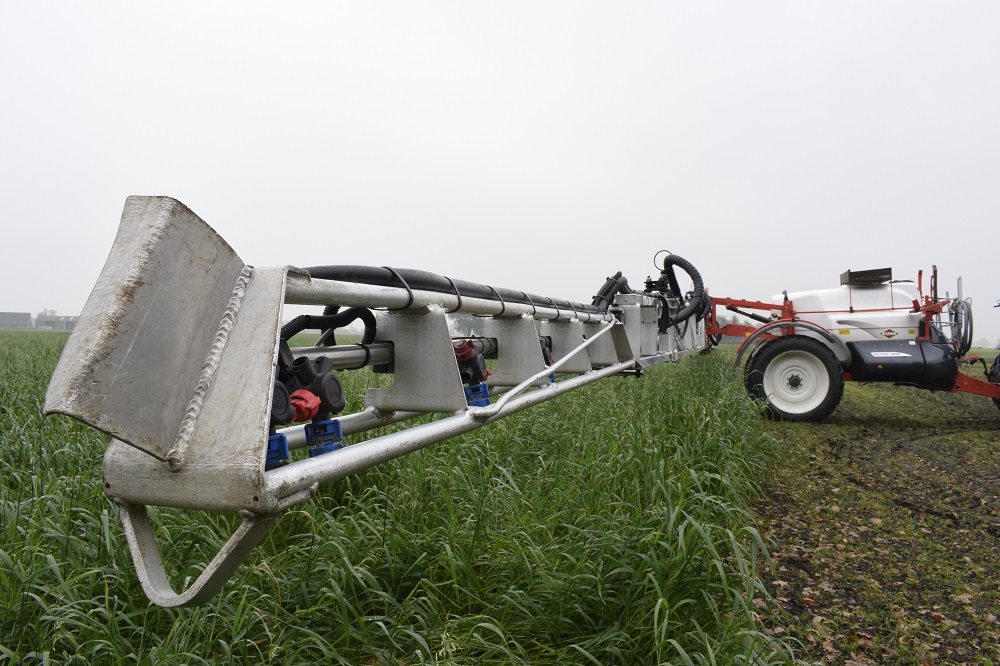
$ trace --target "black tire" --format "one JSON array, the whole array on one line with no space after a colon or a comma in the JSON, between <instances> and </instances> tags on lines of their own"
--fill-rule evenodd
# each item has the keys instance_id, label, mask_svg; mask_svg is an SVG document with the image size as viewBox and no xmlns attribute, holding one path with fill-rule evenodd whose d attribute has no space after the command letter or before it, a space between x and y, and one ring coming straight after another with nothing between
<instances>
[{"instance_id":1,"label":"black tire","mask_svg":"<svg viewBox=\"0 0 1000 666\"><path fill-rule=\"evenodd\" d=\"M754 353L748 363L747 385L750 395L766 404L766 413L771 419L793 421L820 421L833 412L842 399L844 385L843 368L831 350L817 340L800 336L790 336L776 339L766 343Z\"/></svg>"},{"instance_id":2,"label":"black tire","mask_svg":"<svg viewBox=\"0 0 1000 666\"><path fill-rule=\"evenodd\" d=\"M997 385L1000 385L1000 353L994 359L990 367L986 372L986 378L989 383ZM993 402L998 409L1000 409L1000 400L993 398Z\"/></svg>"}]
</instances>

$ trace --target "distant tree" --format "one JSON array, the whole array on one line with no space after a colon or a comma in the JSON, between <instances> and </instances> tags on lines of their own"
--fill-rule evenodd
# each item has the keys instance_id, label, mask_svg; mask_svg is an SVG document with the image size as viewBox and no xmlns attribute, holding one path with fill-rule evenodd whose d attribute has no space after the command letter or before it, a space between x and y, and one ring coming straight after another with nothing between
<instances>
[{"instance_id":1,"label":"distant tree","mask_svg":"<svg viewBox=\"0 0 1000 666\"><path fill-rule=\"evenodd\" d=\"M54 316L57 314L55 310L44 309L36 315L36 319L40 317L50 316Z\"/></svg>"}]
</instances>

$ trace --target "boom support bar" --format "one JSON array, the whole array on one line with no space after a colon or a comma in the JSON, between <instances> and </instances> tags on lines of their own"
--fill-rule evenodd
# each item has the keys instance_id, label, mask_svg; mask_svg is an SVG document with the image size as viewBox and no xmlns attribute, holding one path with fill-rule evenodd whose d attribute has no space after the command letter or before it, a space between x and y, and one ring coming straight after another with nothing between
<instances>
[{"instance_id":1,"label":"boom support bar","mask_svg":"<svg viewBox=\"0 0 1000 666\"><path fill-rule=\"evenodd\" d=\"M269 473L267 489L277 497L285 497L306 491L312 492L319 485L334 481L433 444L477 429L491 422L598 380L618 373L632 365L630 361L557 383L545 388L529 392L510 401L485 421L474 408L444 419L434 421L346 447L335 455L313 458L293 466L284 467Z\"/></svg>"}]
</instances>

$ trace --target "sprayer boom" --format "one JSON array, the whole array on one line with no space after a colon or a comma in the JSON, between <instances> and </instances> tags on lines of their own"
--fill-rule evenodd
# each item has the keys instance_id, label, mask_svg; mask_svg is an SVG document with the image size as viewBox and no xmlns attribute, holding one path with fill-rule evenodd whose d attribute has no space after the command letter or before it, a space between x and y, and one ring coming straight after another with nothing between
<instances>
[{"instance_id":1,"label":"sprayer boom","mask_svg":"<svg viewBox=\"0 0 1000 666\"><path fill-rule=\"evenodd\" d=\"M46 396L45 410L69 415L111 435L103 466L105 494L118 505L139 578L152 602L165 606L195 605L211 598L263 537L276 514L313 496L322 485L482 426L607 376L640 374L644 368L683 357L704 348L706 297L696 269L678 256L668 255L660 280L634 292L620 273L608 279L590 305L463 281L415 270L350 266L257 268L246 265L219 235L181 203L167 197L129 197L108 260L57 365ZM239 513L244 521L196 582L177 594L166 576L146 510L147 506ZM338 374L366 368L393 375L390 387L366 390L361 410L345 414L346 397ZM448 415L369 439L367 431L430 413ZM361 344L336 345L336 329L359 321L365 327ZM323 312L282 323L283 304L324 306ZM312 329L322 333L317 345L295 349L290 343L296 333ZM675 265L691 275L696 289L686 297L676 284Z\"/></svg>"}]
</instances>

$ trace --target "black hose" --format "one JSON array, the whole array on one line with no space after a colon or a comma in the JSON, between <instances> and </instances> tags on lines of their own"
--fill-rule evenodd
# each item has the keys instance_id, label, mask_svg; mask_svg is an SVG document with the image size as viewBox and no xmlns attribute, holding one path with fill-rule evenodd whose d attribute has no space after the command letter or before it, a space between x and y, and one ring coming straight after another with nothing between
<instances>
[{"instance_id":1,"label":"black hose","mask_svg":"<svg viewBox=\"0 0 1000 666\"><path fill-rule=\"evenodd\" d=\"M336 341L335 337L336 329L330 328L321 332L320 338L317 342L317 346L331 346L336 345ZM340 309L340 305L328 305L324 307L323 315L333 315L338 313Z\"/></svg>"},{"instance_id":2,"label":"black hose","mask_svg":"<svg viewBox=\"0 0 1000 666\"><path fill-rule=\"evenodd\" d=\"M670 305L667 296L661 293L651 293L652 296L660 301L661 305L661 313L658 322L658 329L661 334L669 328L669 309Z\"/></svg>"},{"instance_id":3,"label":"black hose","mask_svg":"<svg viewBox=\"0 0 1000 666\"><path fill-rule=\"evenodd\" d=\"M314 329L326 331L343 327L360 318L364 324L364 333L362 339L362 344L369 344L374 341L376 332L376 321L373 313L365 307L353 307L337 314L311 315L301 315L293 319L281 328L281 339L287 340L303 330Z\"/></svg>"},{"instance_id":4,"label":"black hose","mask_svg":"<svg viewBox=\"0 0 1000 666\"><path fill-rule=\"evenodd\" d=\"M338 265L334 266L318 266L305 268L313 278L385 286L435 292L465 298L474 298L493 301L500 303L516 303L534 307L541 303L549 303L556 307L581 313L600 315L604 312L593 305L586 305L562 299L555 299L538 295L450 278L425 271L412 269L349 265Z\"/></svg>"},{"instance_id":5,"label":"black hose","mask_svg":"<svg viewBox=\"0 0 1000 666\"><path fill-rule=\"evenodd\" d=\"M693 290L684 307L674 315L665 317L660 324L660 332L665 333L670 326L674 326L694 316L702 317L705 313L708 300L705 292L703 279L695 267L690 262L675 254L669 254L664 260L662 272L666 278L670 287L678 297L682 297L674 270L675 265L686 272L693 282Z\"/></svg>"},{"instance_id":6,"label":"black hose","mask_svg":"<svg viewBox=\"0 0 1000 666\"><path fill-rule=\"evenodd\" d=\"M614 276L607 278L605 284L599 289L597 295L593 297L592 305L598 308L603 312L607 312L609 307L615 296L619 293L629 294L634 292L629 286L626 278L622 276L622 272L618 271Z\"/></svg>"},{"instance_id":7,"label":"black hose","mask_svg":"<svg viewBox=\"0 0 1000 666\"><path fill-rule=\"evenodd\" d=\"M972 346L973 336L973 322L971 304L966 300L956 300L951 307L950 314L950 318L953 329L953 335L956 346L956 351L960 357L965 356L970 350Z\"/></svg>"}]
</instances>

